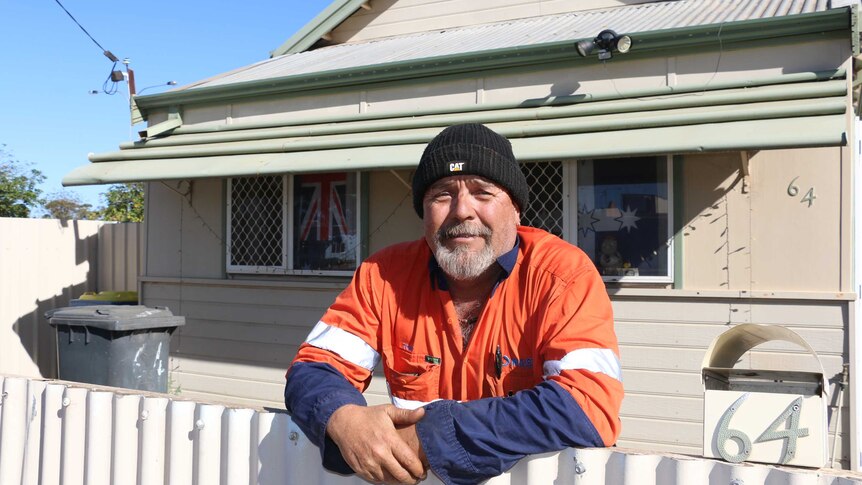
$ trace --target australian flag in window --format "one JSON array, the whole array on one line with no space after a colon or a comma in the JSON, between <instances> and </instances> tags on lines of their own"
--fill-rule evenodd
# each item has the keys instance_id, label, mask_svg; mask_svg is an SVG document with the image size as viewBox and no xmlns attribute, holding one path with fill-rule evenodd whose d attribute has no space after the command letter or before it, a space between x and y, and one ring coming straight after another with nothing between
<instances>
[{"instance_id":1,"label":"australian flag in window","mask_svg":"<svg viewBox=\"0 0 862 485\"><path fill-rule=\"evenodd\" d=\"M294 267L298 269L325 270L353 269L355 265L356 236L354 211L355 201L354 178L347 173L300 174L294 178L294 195L295 207L294 236L295 242Z\"/></svg>"}]
</instances>

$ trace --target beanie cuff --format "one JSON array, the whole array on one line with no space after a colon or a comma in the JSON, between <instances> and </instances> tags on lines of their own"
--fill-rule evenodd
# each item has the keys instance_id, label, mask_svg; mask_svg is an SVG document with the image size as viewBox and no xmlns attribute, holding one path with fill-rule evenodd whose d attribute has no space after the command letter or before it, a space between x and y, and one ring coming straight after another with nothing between
<instances>
[{"instance_id":1,"label":"beanie cuff","mask_svg":"<svg viewBox=\"0 0 862 485\"><path fill-rule=\"evenodd\" d=\"M424 214L423 205L425 193L429 187L442 178L453 176L472 175L481 176L504 188L522 211L527 207L529 200L529 189L524 175L512 152L511 145L507 139L482 125L476 124L452 125L439 133L426 147L413 178L413 195L414 209L421 218Z\"/></svg>"}]
</instances>

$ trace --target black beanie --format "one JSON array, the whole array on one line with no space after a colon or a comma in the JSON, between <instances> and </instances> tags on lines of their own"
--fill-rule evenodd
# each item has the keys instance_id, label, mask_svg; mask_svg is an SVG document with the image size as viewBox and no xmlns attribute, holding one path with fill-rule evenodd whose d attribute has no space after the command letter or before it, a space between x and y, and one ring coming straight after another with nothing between
<instances>
[{"instance_id":1,"label":"black beanie","mask_svg":"<svg viewBox=\"0 0 862 485\"><path fill-rule=\"evenodd\" d=\"M463 175L477 175L490 180L506 189L521 211L525 210L529 201L529 191L527 182L514 156L510 142L505 138L481 124L462 124L448 127L432 139L425 149L413 177L412 184L414 208L419 216L423 218L423 201L426 190L438 180L445 177Z\"/></svg>"}]
</instances>

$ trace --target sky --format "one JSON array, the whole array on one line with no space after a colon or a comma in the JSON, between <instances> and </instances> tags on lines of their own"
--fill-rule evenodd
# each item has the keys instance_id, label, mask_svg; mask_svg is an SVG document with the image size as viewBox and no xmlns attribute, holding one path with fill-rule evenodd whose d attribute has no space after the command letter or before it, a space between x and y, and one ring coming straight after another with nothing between
<instances>
[{"instance_id":1,"label":"sky","mask_svg":"<svg viewBox=\"0 0 862 485\"><path fill-rule=\"evenodd\" d=\"M76 167L89 163L87 154L117 150L121 142L138 139L130 129L127 86L123 82L114 96L103 94L102 87L114 64L103 55L101 50L73 21L54 0L0 0L0 146L16 160L29 163L47 177L41 187L44 195L68 190L96 208L104 204L100 196L108 186L61 187L61 178ZM180 86L268 58L270 53L326 7L331 0L258 0L224 2L192 0L151 0L144 2L89 0L59 0L98 43L121 59L128 58L135 75L138 93L150 86L144 94L153 94L167 90L166 81L176 81Z\"/></svg>"}]
</instances>

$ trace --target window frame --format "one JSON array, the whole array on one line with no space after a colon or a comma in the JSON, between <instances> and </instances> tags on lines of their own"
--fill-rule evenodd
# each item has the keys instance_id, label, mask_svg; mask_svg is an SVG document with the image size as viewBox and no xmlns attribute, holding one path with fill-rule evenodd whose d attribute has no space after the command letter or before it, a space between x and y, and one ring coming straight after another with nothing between
<instances>
[{"instance_id":1,"label":"window frame","mask_svg":"<svg viewBox=\"0 0 862 485\"><path fill-rule=\"evenodd\" d=\"M655 155L656 158L665 157L667 178L668 208L667 234L664 243L667 248L667 276L612 276L602 275L602 280L606 283L669 284L674 283L675 270L674 265L674 224L674 191L673 154ZM574 245L578 246L578 190L577 163L581 161L591 161L595 163L602 163L603 159L589 158L565 160L563 166L563 172L564 188L563 192L565 217L564 228L567 240ZM628 158L626 157L613 157L617 158Z\"/></svg>"},{"instance_id":2,"label":"window frame","mask_svg":"<svg viewBox=\"0 0 862 485\"><path fill-rule=\"evenodd\" d=\"M352 276L362 260L361 256L362 246L362 204L363 196L361 171L342 171L346 174L354 174L356 199L354 211L355 215L355 229L357 243L354 249L355 255L355 267L351 270L306 270L294 268L294 223L295 219L294 208L294 175L313 175L319 172L288 174L260 175L281 177L282 185L282 260L284 264L279 266L231 265L232 231L232 186L234 178L244 178L249 177L228 177L226 185L226 208L225 215L226 219L225 270L228 274L286 275L307 276Z\"/></svg>"}]
</instances>

